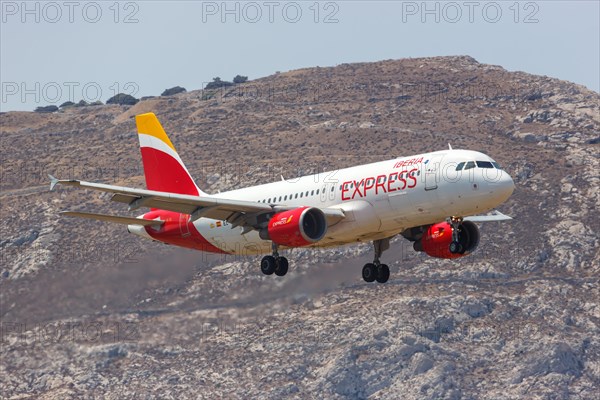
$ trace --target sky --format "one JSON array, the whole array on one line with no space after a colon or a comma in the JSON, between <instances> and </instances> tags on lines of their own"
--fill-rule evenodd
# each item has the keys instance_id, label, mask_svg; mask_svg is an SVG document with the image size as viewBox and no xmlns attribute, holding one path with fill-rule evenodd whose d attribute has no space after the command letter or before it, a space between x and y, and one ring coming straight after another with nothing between
<instances>
[{"instance_id":1,"label":"sky","mask_svg":"<svg viewBox=\"0 0 600 400\"><path fill-rule=\"evenodd\" d=\"M315 1L245 1L233 2L211 1L2 1L0 5L0 70L1 94L0 111L32 110L39 106L80 100L104 102L116 93L123 92L137 97L159 95L164 89L178 85L190 90L200 89L215 76L229 81L238 73L253 79L298 68L393 59L451 55L468 55L483 63L499 65L511 71L520 71L572 81L600 93L600 1Z\"/></svg>"}]
</instances>

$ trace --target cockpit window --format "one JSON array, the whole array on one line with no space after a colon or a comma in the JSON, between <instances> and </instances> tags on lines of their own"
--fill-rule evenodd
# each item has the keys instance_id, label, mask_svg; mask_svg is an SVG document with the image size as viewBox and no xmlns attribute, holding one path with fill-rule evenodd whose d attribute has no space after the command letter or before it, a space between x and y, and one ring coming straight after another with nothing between
<instances>
[{"instance_id":1,"label":"cockpit window","mask_svg":"<svg viewBox=\"0 0 600 400\"><path fill-rule=\"evenodd\" d=\"M491 162L487 161L477 161L477 166L480 168L484 168L493 169L494 167Z\"/></svg>"},{"instance_id":2,"label":"cockpit window","mask_svg":"<svg viewBox=\"0 0 600 400\"><path fill-rule=\"evenodd\" d=\"M456 168L456 171L458 171L462 170L465 164L465 162L462 162L458 164Z\"/></svg>"},{"instance_id":3,"label":"cockpit window","mask_svg":"<svg viewBox=\"0 0 600 400\"><path fill-rule=\"evenodd\" d=\"M502 170L501 166L496 162L492 162L492 165L496 168Z\"/></svg>"},{"instance_id":4,"label":"cockpit window","mask_svg":"<svg viewBox=\"0 0 600 400\"><path fill-rule=\"evenodd\" d=\"M468 163L467 161L465 168L464 168L465 170L472 169L476 167L475 162L471 161L469 161Z\"/></svg>"}]
</instances>

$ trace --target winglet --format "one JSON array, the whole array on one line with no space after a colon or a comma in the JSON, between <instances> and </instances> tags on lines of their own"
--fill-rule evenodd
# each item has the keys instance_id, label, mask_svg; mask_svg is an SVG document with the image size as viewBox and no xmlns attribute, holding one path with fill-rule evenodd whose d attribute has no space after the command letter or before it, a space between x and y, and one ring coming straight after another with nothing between
<instances>
[{"instance_id":1,"label":"winglet","mask_svg":"<svg viewBox=\"0 0 600 400\"><path fill-rule=\"evenodd\" d=\"M48 176L50 179L50 191L53 191L55 187L59 182L59 179L50 174L48 174Z\"/></svg>"}]
</instances>

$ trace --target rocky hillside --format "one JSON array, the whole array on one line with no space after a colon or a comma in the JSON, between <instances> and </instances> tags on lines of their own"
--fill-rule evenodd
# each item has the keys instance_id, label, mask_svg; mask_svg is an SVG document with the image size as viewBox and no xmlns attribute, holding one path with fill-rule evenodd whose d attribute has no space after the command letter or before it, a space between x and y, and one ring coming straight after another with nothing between
<instances>
[{"instance_id":1,"label":"rocky hillside","mask_svg":"<svg viewBox=\"0 0 600 400\"><path fill-rule=\"evenodd\" d=\"M600 388L600 315L599 192L600 95L572 83L481 64L468 56L396 60L289 71L216 91L195 91L146 99L133 106L112 105L72 108L49 114L14 112L0 114L1 137L0 318L1 327L0 396L8 398L358 398L389 399L554 398L595 399ZM509 223L481 225L483 240L476 254L454 261L432 259L413 252L409 242L397 237L383 257L393 271L386 285L365 284L360 277L361 266L373 257L367 244L327 250L291 250L291 272L284 278L264 277L258 270L259 257L244 259L191 252L137 239L118 226L57 217L60 210L82 210L134 215L102 194L64 188L50 193L46 174L132 186L144 186L133 115L155 111L200 186L214 192L297 175L445 148L447 144L487 152L507 168L517 185L514 195L500 210L516 218Z\"/></svg>"}]
</instances>

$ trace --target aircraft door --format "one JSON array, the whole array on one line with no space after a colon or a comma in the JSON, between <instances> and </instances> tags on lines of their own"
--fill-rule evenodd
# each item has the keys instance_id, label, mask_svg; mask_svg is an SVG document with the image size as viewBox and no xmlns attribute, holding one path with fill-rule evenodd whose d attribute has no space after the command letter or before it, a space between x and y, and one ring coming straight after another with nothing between
<instances>
[{"instance_id":1,"label":"aircraft door","mask_svg":"<svg viewBox=\"0 0 600 400\"><path fill-rule=\"evenodd\" d=\"M424 172L425 188L426 191L434 190L438 188L438 183L440 178L441 172L441 163L442 155L436 155L427 162L428 163L423 165Z\"/></svg>"}]
</instances>

